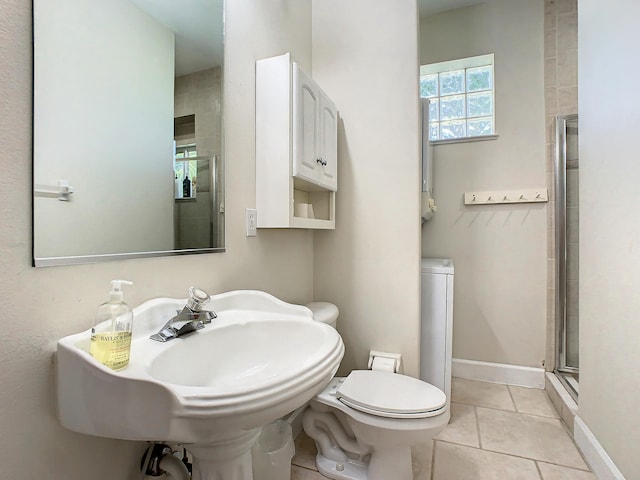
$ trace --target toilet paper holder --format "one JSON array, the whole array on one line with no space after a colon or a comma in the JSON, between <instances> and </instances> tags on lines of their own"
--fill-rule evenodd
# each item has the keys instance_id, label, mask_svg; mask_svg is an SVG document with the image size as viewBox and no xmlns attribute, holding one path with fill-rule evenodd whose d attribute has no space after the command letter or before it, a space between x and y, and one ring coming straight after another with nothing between
<instances>
[{"instance_id":1,"label":"toilet paper holder","mask_svg":"<svg viewBox=\"0 0 640 480\"><path fill-rule=\"evenodd\" d=\"M393 353L377 351L369 351L368 369L373 370L389 371L390 372L397 373L401 372L402 360L402 355L398 353Z\"/></svg>"}]
</instances>

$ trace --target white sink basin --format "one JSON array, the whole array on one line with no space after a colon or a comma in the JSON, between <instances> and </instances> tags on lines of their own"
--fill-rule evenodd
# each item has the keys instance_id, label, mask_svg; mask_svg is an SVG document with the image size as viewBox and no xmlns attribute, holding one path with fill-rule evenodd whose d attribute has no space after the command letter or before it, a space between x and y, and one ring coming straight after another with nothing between
<instances>
[{"instance_id":1,"label":"white sink basin","mask_svg":"<svg viewBox=\"0 0 640 480\"><path fill-rule=\"evenodd\" d=\"M312 370L321 359L314 356L322 351L328 335L335 337L330 331L305 321L290 318L268 319L227 320L215 328L206 328L190 338L180 338L181 342L174 342L168 345L164 352L156 356L149 365L149 375L159 381L170 384L213 389L214 395L229 394L241 395L263 388L277 387L301 373ZM183 368L187 366L208 366L208 368Z\"/></svg>"},{"instance_id":2,"label":"white sink basin","mask_svg":"<svg viewBox=\"0 0 640 480\"><path fill-rule=\"evenodd\" d=\"M88 354L90 330L59 339L57 355L57 397L60 422L68 429L85 434L129 440L161 441L188 445L214 447L238 440L248 450L262 426L275 420L303 405L325 386L335 374L344 352L342 340L334 329L322 323L313 321L311 311L302 306L287 304L268 294L256 291L235 291L214 296L205 308L216 312L219 316L203 329L164 343L151 340L149 336L157 331L184 306L185 300L160 298L146 302L134 309L134 325L130 364L125 370L115 372L96 361Z\"/></svg>"}]
</instances>

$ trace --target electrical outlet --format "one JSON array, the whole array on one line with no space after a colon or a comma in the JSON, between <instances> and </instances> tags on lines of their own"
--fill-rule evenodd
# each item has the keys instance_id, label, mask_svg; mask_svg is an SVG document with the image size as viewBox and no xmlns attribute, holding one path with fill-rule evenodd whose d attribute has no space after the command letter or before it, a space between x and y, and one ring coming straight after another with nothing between
<instances>
[{"instance_id":1,"label":"electrical outlet","mask_svg":"<svg viewBox=\"0 0 640 480\"><path fill-rule=\"evenodd\" d=\"M248 237L257 235L257 213L256 209L252 209L246 208L246 236Z\"/></svg>"}]
</instances>

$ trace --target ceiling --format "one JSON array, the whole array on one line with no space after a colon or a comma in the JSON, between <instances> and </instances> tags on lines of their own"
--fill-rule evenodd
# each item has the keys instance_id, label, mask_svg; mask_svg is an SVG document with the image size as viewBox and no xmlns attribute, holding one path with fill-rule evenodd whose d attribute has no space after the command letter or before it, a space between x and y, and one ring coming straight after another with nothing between
<instances>
[{"instance_id":1,"label":"ceiling","mask_svg":"<svg viewBox=\"0 0 640 480\"><path fill-rule=\"evenodd\" d=\"M421 17L435 14L450 10L469 6L484 3L484 0L418 0L418 4Z\"/></svg>"},{"instance_id":2,"label":"ceiling","mask_svg":"<svg viewBox=\"0 0 640 480\"><path fill-rule=\"evenodd\" d=\"M223 52L223 0L184 0L177 2L173 0L130 0L138 7L175 32L176 66L176 75L182 75L205 69L222 64Z\"/></svg>"},{"instance_id":3,"label":"ceiling","mask_svg":"<svg viewBox=\"0 0 640 480\"><path fill-rule=\"evenodd\" d=\"M172 0L130 0L135 4L154 18L174 31L176 36L176 74L181 75L205 69L222 63L223 51L223 0L183 0L179 2ZM484 3L483 0L417 0L421 17L468 6Z\"/></svg>"}]
</instances>

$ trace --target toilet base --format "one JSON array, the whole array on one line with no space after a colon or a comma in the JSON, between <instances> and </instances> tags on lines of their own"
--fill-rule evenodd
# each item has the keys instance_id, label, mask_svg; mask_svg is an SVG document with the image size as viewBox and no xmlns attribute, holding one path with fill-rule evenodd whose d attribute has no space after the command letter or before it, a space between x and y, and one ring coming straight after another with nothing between
<instances>
[{"instance_id":1,"label":"toilet base","mask_svg":"<svg viewBox=\"0 0 640 480\"><path fill-rule=\"evenodd\" d=\"M328 386L313 399L303 415L303 427L307 435L315 441L318 453L316 460L317 469L323 476L336 480L413 480L413 469L411 451L412 447L432 448L432 440L448 423L450 414L445 404L440 410L430 412L432 416L407 419L381 416L362 412L346 405L337 398L336 392L337 386L345 380L337 376Z\"/></svg>"},{"instance_id":2,"label":"toilet base","mask_svg":"<svg viewBox=\"0 0 640 480\"><path fill-rule=\"evenodd\" d=\"M389 449L373 454L369 462L365 463L350 459L344 462L329 460L319 452L316 457L316 465L320 473L325 476L334 480L412 480L413 476L412 471L411 452L409 448L399 447L401 448Z\"/></svg>"},{"instance_id":3,"label":"toilet base","mask_svg":"<svg viewBox=\"0 0 640 480\"><path fill-rule=\"evenodd\" d=\"M361 463L357 463L353 461L342 462L338 462L328 459L319 453L316 457L316 465L320 473L324 476L334 480L367 480L367 465Z\"/></svg>"}]
</instances>

